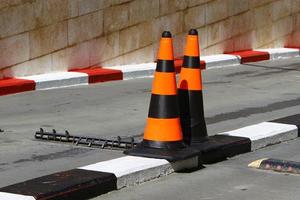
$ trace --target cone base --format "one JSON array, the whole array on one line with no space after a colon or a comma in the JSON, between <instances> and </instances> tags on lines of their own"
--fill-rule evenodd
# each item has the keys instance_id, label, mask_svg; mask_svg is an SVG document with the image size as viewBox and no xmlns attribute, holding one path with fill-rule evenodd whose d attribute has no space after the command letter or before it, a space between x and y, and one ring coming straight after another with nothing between
<instances>
[{"instance_id":1,"label":"cone base","mask_svg":"<svg viewBox=\"0 0 300 200\"><path fill-rule=\"evenodd\" d=\"M165 159L169 161L169 162L173 162L183 160L197 156L201 157L200 156L200 151L191 147L188 147L176 149L170 149L152 148L146 147L142 145L142 142L141 144L134 148L129 150L124 151L124 154L134 156L146 157L151 158L161 159Z\"/></svg>"},{"instance_id":2,"label":"cone base","mask_svg":"<svg viewBox=\"0 0 300 200\"><path fill-rule=\"evenodd\" d=\"M200 142L192 141L191 146L190 144L191 147L196 149L201 152L202 157L201 155L202 163L205 164L209 164L219 162L225 160L229 157L232 157L236 155L246 153L251 151L251 142L249 138L240 137L223 135L214 135L216 136L211 136L207 137L207 140Z\"/></svg>"},{"instance_id":3,"label":"cone base","mask_svg":"<svg viewBox=\"0 0 300 200\"><path fill-rule=\"evenodd\" d=\"M181 149L185 147L184 143L181 141L164 142L153 141L147 140L144 139L141 144L144 147L154 148L165 149Z\"/></svg>"}]
</instances>

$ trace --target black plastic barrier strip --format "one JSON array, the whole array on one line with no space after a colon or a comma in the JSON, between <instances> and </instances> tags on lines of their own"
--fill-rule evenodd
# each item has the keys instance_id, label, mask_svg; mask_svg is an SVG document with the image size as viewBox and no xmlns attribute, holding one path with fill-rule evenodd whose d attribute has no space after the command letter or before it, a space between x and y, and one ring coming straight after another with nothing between
<instances>
[{"instance_id":1,"label":"black plastic barrier strip","mask_svg":"<svg viewBox=\"0 0 300 200\"><path fill-rule=\"evenodd\" d=\"M16 184L5 187L0 189L0 192L4 192L23 195L29 196L33 196L36 200L83 200L91 198L108 192L117 189L117 179L115 175L111 173L100 172L85 170L77 169L73 169L68 171L60 172L30 180Z\"/></svg>"},{"instance_id":2,"label":"black plastic barrier strip","mask_svg":"<svg viewBox=\"0 0 300 200\"><path fill-rule=\"evenodd\" d=\"M299 132L300 126L300 114L296 114L296 115L289 116L282 118L271 121L269 122L273 122L285 124L296 125L298 129L298 137L300 137L300 130Z\"/></svg>"}]
</instances>

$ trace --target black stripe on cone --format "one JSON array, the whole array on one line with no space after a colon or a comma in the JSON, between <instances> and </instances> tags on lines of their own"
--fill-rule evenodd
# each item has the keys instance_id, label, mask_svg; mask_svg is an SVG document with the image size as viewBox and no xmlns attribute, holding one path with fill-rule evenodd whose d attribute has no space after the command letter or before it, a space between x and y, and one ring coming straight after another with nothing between
<instances>
[{"instance_id":1,"label":"black stripe on cone","mask_svg":"<svg viewBox=\"0 0 300 200\"><path fill-rule=\"evenodd\" d=\"M12 185L2 188L0 188L0 192L4 192L23 195L32 196L39 200L82 200L92 198L108 192L117 189L117 179L115 175L111 173L99 172L86 170L76 169L67 171L61 172L37 178L20 183Z\"/></svg>"},{"instance_id":2,"label":"black stripe on cone","mask_svg":"<svg viewBox=\"0 0 300 200\"><path fill-rule=\"evenodd\" d=\"M186 68L199 69L200 69L201 65L200 64L200 60L199 56L184 56L183 60L183 64L182 66Z\"/></svg>"},{"instance_id":3,"label":"black stripe on cone","mask_svg":"<svg viewBox=\"0 0 300 200\"><path fill-rule=\"evenodd\" d=\"M172 60L157 60L157 64L156 69L157 72L175 72L174 61Z\"/></svg>"},{"instance_id":4,"label":"black stripe on cone","mask_svg":"<svg viewBox=\"0 0 300 200\"><path fill-rule=\"evenodd\" d=\"M162 95L152 94L150 102L149 112L148 117L155 118L177 118L179 115L178 108L178 104L177 95Z\"/></svg>"},{"instance_id":5,"label":"black stripe on cone","mask_svg":"<svg viewBox=\"0 0 300 200\"><path fill-rule=\"evenodd\" d=\"M184 141L188 144L190 144L194 142L200 142L206 139L207 133L206 125L204 116L203 101L203 96L202 91L194 91L188 90L178 89L179 99L180 104L179 105L181 125L183 133Z\"/></svg>"}]
</instances>

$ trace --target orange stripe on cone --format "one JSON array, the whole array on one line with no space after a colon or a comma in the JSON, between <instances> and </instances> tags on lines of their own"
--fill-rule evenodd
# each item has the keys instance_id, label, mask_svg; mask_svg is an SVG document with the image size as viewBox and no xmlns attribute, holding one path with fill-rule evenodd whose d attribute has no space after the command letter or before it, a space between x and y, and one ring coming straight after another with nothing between
<instances>
[{"instance_id":1,"label":"orange stripe on cone","mask_svg":"<svg viewBox=\"0 0 300 200\"><path fill-rule=\"evenodd\" d=\"M186 41L187 41L186 44L184 54L186 56L199 56L200 52L199 54L198 36L199 35L188 35Z\"/></svg>"},{"instance_id":2,"label":"orange stripe on cone","mask_svg":"<svg viewBox=\"0 0 300 200\"><path fill-rule=\"evenodd\" d=\"M180 124L180 118L164 119L148 118L147 120L147 124L145 128L144 135L144 139L154 141L162 141L169 142L176 141L180 141L183 139L182 136Z\"/></svg>"},{"instance_id":3,"label":"orange stripe on cone","mask_svg":"<svg viewBox=\"0 0 300 200\"><path fill-rule=\"evenodd\" d=\"M175 72L170 73L162 72L155 72L154 75L154 79L152 89L152 94L165 95L176 95L177 93L176 85Z\"/></svg>"},{"instance_id":4,"label":"orange stripe on cone","mask_svg":"<svg viewBox=\"0 0 300 200\"><path fill-rule=\"evenodd\" d=\"M202 90L202 84L201 71L200 69L182 68L181 70L179 83L178 86L179 89L190 90Z\"/></svg>"},{"instance_id":5,"label":"orange stripe on cone","mask_svg":"<svg viewBox=\"0 0 300 200\"><path fill-rule=\"evenodd\" d=\"M159 49L157 57L157 59L164 60L172 60L174 59L173 55L173 51L172 38L161 38L160 43Z\"/></svg>"}]
</instances>

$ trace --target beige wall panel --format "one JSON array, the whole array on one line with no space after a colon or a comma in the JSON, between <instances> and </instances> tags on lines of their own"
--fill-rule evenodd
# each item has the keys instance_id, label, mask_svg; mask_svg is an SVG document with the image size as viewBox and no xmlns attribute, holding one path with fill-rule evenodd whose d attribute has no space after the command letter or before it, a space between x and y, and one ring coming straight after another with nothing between
<instances>
[{"instance_id":1,"label":"beige wall panel","mask_svg":"<svg viewBox=\"0 0 300 200\"><path fill-rule=\"evenodd\" d=\"M155 58L156 56L152 45L145 47L129 53L122 56L121 59L121 65L128 64L138 64L143 63L152 62L157 58Z\"/></svg>"},{"instance_id":2,"label":"beige wall panel","mask_svg":"<svg viewBox=\"0 0 300 200\"><path fill-rule=\"evenodd\" d=\"M110 35L95 39L90 42L91 43L90 60L90 64L93 65L101 63L104 61L111 59L118 56L120 53L119 54L120 49L119 42L119 32L116 32Z\"/></svg>"},{"instance_id":3,"label":"beige wall panel","mask_svg":"<svg viewBox=\"0 0 300 200\"><path fill-rule=\"evenodd\" d=\"M254 24L256 28L258 28L272 24L272 6L271 4L267 4L267 5L259 7L254 9Z\"/></svg>"},{"instance_id":4,"label":"beige wall panel","mask_svg":"<svg viewBox=\"0 0 300 200\"><path fill-rule=\"evenodd\" d=\"M0 41L0 69L19 63L23 62L29 59L29 37L28 32L24 34L18 35L8 38L1 40Z\"/></svg>"},{"instance_id":5,"label":"beige wall panel","mask_svg":"<svg viewBox=\"0 0 300 200\"><path fill-rule=\"evenodd\" d=\"M230 39L214 45L212 46L210 46L203 50L202 53L203 56L215 54L221 54L225 52L232 52L233 50L233 41Z\"/></svg>"},{"instance_id":6,"label":"beige wall panel","mask_svg":"<svg viewBox=\"0 0 300 200\"><path fill-rule=\"evenodd\" d=\"M240 13L245 12L249 9L249 0L227 0L228 2L228 12L229 16L232 16Z\"/></svg>"},{"instance_id":7,"label":"beige wall panel","mask_svg":"<svg viewBox=\"0 0 300 200\"><path fill-rule=\"evenodd\" d=\"M160 3L159 8L159 15L164 15L176 12L177 11L186 9L187 7L188 2L185 0L160 0L159 3Z\"/></svg>"},{"instance_id":8,"label":"beige wall panel","mask_svg":"<svg viewBox=\"0 0 300 200\"><path fill-rule=\"evenodd\" d=\"M255 30L255 41L253 45L253 48L260 48L266 44L270 43L272 40L272 26L268 26Z\"/></svg>"},{"instance_id":9,"label":"beige wall panel","mask_svg":"<svg viewBox=\"0 0 300 200\"><path fill-rule=\"evenodd\" d=\"M123 54L146 46L151 44L152 40L152 23L150 22L146 22L120 31L120 54Z\"/></svg>"},{"instance_id":10,"label":"beige wall panel","mask_svg":"<svg viewBox=\"0 0 300 200\"><path fill-rule=\"evenodd\" d=\"M178 12L173 14L172 14L161 17L156 19L152 21L153 41L155 42L159 41L160 38L163 31L165 30L169 31L174 35L183 32L183 12Z\"/></svg>"},{"instance_id":11,"label":"beige wall panel","mask_svg":"<svg viewBox=\"0 0 300 200\"><path fill-rule=\"evenodd\" d=\"M111 4L111 0L78 0L79 8L79 15L83 15L103 9L109 7Z\"/></svg>"},{"instance_id":12,"label":"beige wall panel","mask_svg":"<svg viewBox=\"0 0 300 200\"><path fill-rule=\"evenodd\" d=\"M60 23L52 25L32 31L29 33L30 37L30 42L29 40L30 48L30 58L34 58L43 55L53 52L53 51L61 49L67 46L67 22L65 21Z\"/></svg>"},{"instance_id":13,"label":"beige wall panel","mask_svg":"<svg viewBox=\"0 0 300 200\"><path fill-rule=\"evenodd\" d=\"M184 14L184 30L188 31L189 29L193 28L197 28L201 27L205 25L205 19L206 5L201 5L203 6L199 6L188 9Z\"/></svg>"},{"instance_id":14,"label":"beige wall panel","mask_svg":"<svg viewBox=\"0 0 300 200\"><path fill-rule=\"evenodd\" d=\"M206 24L210 24L219 21L228 17L228 8L227 10L228 1L226 0L213 0L215 1L208 2L206 10Z\"/></svg>"},{"instance_id":15,"label":"beige wall panel","mask_svg":"<svg viewBox=\"0 0 300 200\"><path fill-rule=\"evenodd\" d=\"M90 41L88 41L76 45L67 49L67 53L66 56L68 63L68 69L86 68L86 67L90 66L90 57L91 45Z\"/></svg>"},{"instance_id":16,"label":"beige wall panel","mask_svg":"<svg viewBox=\"0 0 300 200\"><path fill-rule=\"evenodd\" d=\"M208 25L207 29L208 31L208 36L207 38L208 46L210 46L225 40L230 38L232 33L232 18L225 20L214 24Z\"/></svg>"},{"instance_id":17,"label":"beige wall panel","mask_svg":"<svg viewBox=\"0 0 300 200\"><path fill-rule=\"evenodd\" d=\"M273 1L278 1L276 0L249 0L249 6L253 8L259 7L260 6L265 5Z\"/></svg>"},{"instance_id":18,"label":"beige wall panel","mask_svg":"<svg viewBox=\"0 0 300 200\"><path fill-rule=\"evenodd\" d=\"M94 38L98 36L101 36L103 32L103 11L101 10L96 12L86 15L75 18L68 21L68 44L71 45L75 44L79 42Z\"/></svg>"},{"instance_id":19,"label":"beige wall panel","mask_svg":"<svg viewBox=\"0 0 300 200\"><path fill-rule=\"evenodd\" d=\"M191 7L199 5L206 3L210 1L213 1L211 0L186 0L187 2L188 7Z\"/></svg>"},{"instance_id":20,"label":"beige wall panel","mask_svg":"<svg viewBox=\"0 0 300 200\"><path fill-rule=\"evenodd\" d=\"M69 64L68 66L69 61L67 53L68 51L67 49L63 49L63 50L58 51L51 54L52 58L52 68L53 72L65 71L69 70L68 69Z\"/></svg>"},{"instance_id":21,"label":"beige wall panel","mask_svg":"<svg viewBox=\"0 0 300 200\"><path fill-rule=\"evenodd\" d=\"M273 2L272 7L272 20L275 21L279 19L287 16L291 14L292 10L292 1L294 0L281 0L279 1Z\"/></svg>"},{"instance_id":22,"label":"beige wall panel","mask_svg":"<svg viewBox=\"0 0 300 200\"><path fill-rule=\"evenodd\" d=\"M293 18L290 16L287 17L282 19L281 19L273 23L272 28L272 37L274 40L278 38L288 34L292 32L293 28Z\"/></svg>"},{"instance_id":23,"label":"beige wall panel","mask_svg":"<svg viewBox=\"0 0 300 200\"><path fill-rule=\"evenodd\" d=\"M146 0L135 0L129 3L129 16L130 24L132 25L141 22L153 19L153 18L158 16L159 14L159 0L150 0L152 1Z\"/></svg>"},{"instance_id":24,"label":"beige wall panel","mask_svg":"<svg viewBox=\"0 0 300 200\"><path fill-rule=\"evenodd\" d=\"M34 28L36 23L34 16L33 9L33 5L28 3L25 4L8 8L1 12L0 13L0 38L3 38L12 35L24 32L30 30Z\"/></svg>"},{"instance_id":25,"label":"beige wall panel","mask_svg":"<svg viewBox=\"0 0 300 200\"><path fill-rule=\"evenodd\" d=\"M124 4L120 5L108 8L104 10L104 32L107 33L108 33L122 29L128 26L129 26L129 5L127 4Z\"/></svg>"},{"instance_id":26,"label":"beige wall panel","mask_svg":"<svg viewBox=\"0 0 300 200\"><path fill-rule=\"evenodd\" d=\"M253 12L251 11L249 11L232 17L232 27L231 31L232 36L238 35L249 31L252 30L253 30L254 26L253 19Z\"/></svg>"},{"instance_id":27,"label":"beige wall panel","mask_svg":"<svg viewBox=\"0 0 300 200\"><path fill-rule=\"evenodd\" d=\"M68 18L69 12L68 0L36 0L34 4L34 13L36 21L37 26L40 27L52 24L56 22L64 20Z\"/></svg>"},{"instance_id":28,"label":"beige wall panel","mask_svg":"<svg viewBox=\"0 0 300 200\"><path fill-rule=\"evenodd\" d=\"M3 73L5 77L9 77L26 76L40 74L48 73L52 72L52 60L51 55L48 55L32 60L13 66L15 67L9 68L4 70Z\"/></svg>"},{"instance_id":29,"label":"beige wall panel","mask_svg":"<svg viewBox=\"0 0 300 200\"><path fill-rule=\"evenodd\" d=\"M248 32L233 38L233 51L237 51L244 50L252 49L253 47L255 37L254 32L255 31L251 31L249 32Z\"/></svg>"}]
</instances>

